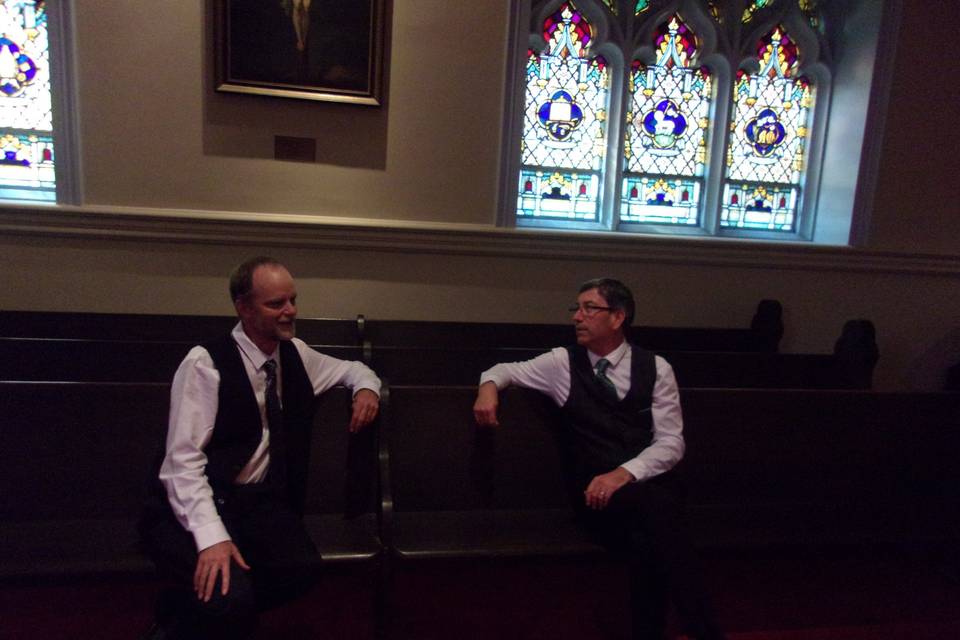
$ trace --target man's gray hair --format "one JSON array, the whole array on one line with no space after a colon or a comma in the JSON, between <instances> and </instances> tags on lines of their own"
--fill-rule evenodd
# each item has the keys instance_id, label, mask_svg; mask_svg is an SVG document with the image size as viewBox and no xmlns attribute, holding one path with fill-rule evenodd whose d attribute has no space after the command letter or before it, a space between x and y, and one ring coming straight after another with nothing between
<instances>
[{"instance_id":1,"label":"man's gray hair","mask_svg":"<svg viewBox=\"0 0 960 640\"><path fill-rule=\"evenodd\" d=\"M596 288L599 293L613 310L623 310L625 314L624 327L629 328L632 324L635 313L635 304L632 292L625 284L618 280L611 278L596 278L585 282L580 286L579 294Z\"/></svg>"}]
</instances>

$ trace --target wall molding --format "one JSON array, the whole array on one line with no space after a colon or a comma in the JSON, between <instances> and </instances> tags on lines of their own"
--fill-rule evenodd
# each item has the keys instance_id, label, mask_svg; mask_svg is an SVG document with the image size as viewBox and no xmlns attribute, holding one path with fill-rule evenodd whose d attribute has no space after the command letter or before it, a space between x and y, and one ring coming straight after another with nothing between
<instances>
[{"instance_id":1,"label":"wall molding","mask_svg":"<svg viewBox=\"0 0 960 640\"><path fill-rule=\"evenodd\" d=\"M104 240L317 248L402 253L538 259L670 264L696 266L842 272L866 272L957 277L960 273L960 256L881 251L843 246L834 247L793 242L646 235L609 232L568 231L524 228L500 228L488 225L419 222L289 214L88 206L0 205L0 232L8 237L97 239Z\"/></svg>"}]
</instances>

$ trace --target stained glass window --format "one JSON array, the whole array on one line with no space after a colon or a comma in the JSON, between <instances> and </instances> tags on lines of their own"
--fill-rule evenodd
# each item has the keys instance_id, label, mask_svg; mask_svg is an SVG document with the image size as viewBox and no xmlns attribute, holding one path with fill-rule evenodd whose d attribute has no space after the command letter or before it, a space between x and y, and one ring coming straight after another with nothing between
<instances>
[{"instance_id":1,"label":"stained glass window","mask_svg":"<svg viewBox=\"0 0 960 640\"><path fill-rule=\"evenodd\" d=\"M572 2L566 2L544 22L542 31L546 46L542 53L528 51L526 70L526 94L523 133L521 145L521 165L517 213L519 217L546 218L599 221L600 176L607 143L606 112L610 82L606 61L601 57L590 57L590 48L594 35L593 27Z\"/></svg>"},{"instance_id":2,"label":"stained glass window","mask_svg":"<svg viewBox=\"0 0 960 640\"><path fill-rule=\"evenodd\" d=\"M814 87L806 77L796 77L798 62L798 49L782 26L777 26L758 43L759 72L755 74L738 73L734 89L733 119L729 140L720 224L726 227L795 232L797 208L801 193L809 120L815 97Z\"/></svg>"},{"instance_id":3,"label":"stained glass window","mask_svg":"<svg viewBox=\"0 0 960 640\"><path fill-rule=\"evenodd\" d=\"M668 3L645 0L555 0L548 3L529 0L537 12L523 63L515 69L522 77L525 92L518 154L511 157L505 188L517 225L778 239L812 239L819 230L813 219L820 194L818 184L826 130L820 119L830 99L832 75L828 34L823 28L822 9L830 0L752 0L731 4L714 0ZM797 41L822 44L804 50L802 74ZM744 66L744 51L756 56ZM790 31L778 20L785 15Z\"/></svg>"},{"instance_id":4,"label":"stained glass window","mask_svg":"<svg viewBox=\"0 0 960 640\"><path fill-rule=\"evenodd\" d=\"M635 60L630 77L630 105L627 115L627 135L625 143L625 172L621 197L621 221L630 222L694 225L698 223L705 163L709 107L712 90L710 73L704 68L692 68L698 50L696 37L678 16L673 16L658 29L656 37L656 62L648 66Z\"/></svg>"},{"instance_id":5,"label":"stained glass window","mask_svg":"<svg viewBox=\"0 0 960 640\"><path fill-rule=\"evenodd\" d=\"M0 199L56 202L56 186L54 172L54 145L52 129L52 106L48 43L47 14L43 0L0 0L0 108Z\"/></svg>"}]
</instances>

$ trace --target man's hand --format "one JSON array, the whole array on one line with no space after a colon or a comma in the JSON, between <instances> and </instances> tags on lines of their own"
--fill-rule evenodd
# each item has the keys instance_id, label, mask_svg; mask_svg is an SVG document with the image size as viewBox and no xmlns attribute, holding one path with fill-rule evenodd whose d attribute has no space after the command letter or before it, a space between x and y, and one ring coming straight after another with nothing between
<instances>
[{"instance_id":1,"label":"man's hand","mask_svg":"<svg viewBox=\"0 0 960 640\"><path fill-rule=\"evenodd\" d=\"M499 426L497 414L498 404L498 390L496 385L493 381L489 381L479 386L477 397L473 409L475 419L478 424L482 426Z\"/></svg>"},{"instance_id":2,"label":"man's hand","mask_svg":"<svg viewBox=\"0 0 960 640\"><path fill-rule=\"evenodd\" d=\"M194 589L198 599L208 603L213 593L218 574L222 578L221 594L225 595L229 592L231 560L235 561L244 571L250 569L237 548L232 541L227 540L202 550L199 554L194 576Z\"/></svg>"},{"instance_id":3,"label":"man's hand","mask_svg":"<svg viewBox=\"0 0 960 640\"><path fill-rule=\"evenodd\" d=\"M597 510L605 509L612 495L624 485L634 480L632 474L621 466L613 471L594 477L584 492L586 505L590 508Z\"/></svg>"},{"instance_id":4,"label":"man's hand","mask_svg":"<svg viewBox=\"0 0 960 640\"><path fill-rule=\"evenodd\" d=\"M353 396L352 407L352 414L348 429L350 433L356 433L375 419L379 409L379 396L371 390L365 388L360 390Z\"/></svg>"}]
</instances>

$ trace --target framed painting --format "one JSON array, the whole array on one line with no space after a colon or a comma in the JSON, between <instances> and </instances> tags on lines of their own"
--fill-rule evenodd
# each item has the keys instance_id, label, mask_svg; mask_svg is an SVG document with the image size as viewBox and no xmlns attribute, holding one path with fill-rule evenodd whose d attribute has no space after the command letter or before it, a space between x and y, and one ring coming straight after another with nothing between
<instances>
[{"instance_id":1,"label":"framed painting","mask_svg":"<svg viewBox=\"0 0 960 640\"><path fill-rule=\"evenodd\" d=\"M380 106L384 37L384 0L215 0L216 89L220 91Z\"/></svg>"}]
</instances>

